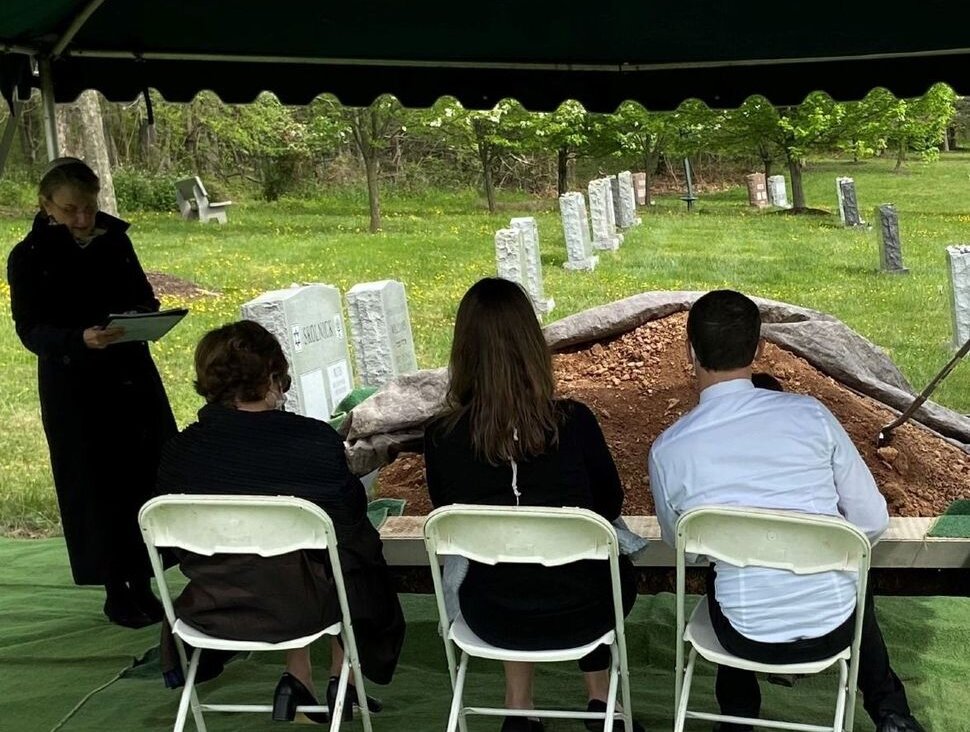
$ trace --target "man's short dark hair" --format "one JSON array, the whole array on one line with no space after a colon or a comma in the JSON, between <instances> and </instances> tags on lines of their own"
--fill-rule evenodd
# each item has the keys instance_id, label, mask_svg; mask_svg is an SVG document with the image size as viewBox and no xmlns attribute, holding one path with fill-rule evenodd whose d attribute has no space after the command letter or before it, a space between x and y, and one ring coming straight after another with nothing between
<instances>
[{"instance_id":1,"label":"man's short dark hair","mask_svg":"<svg viewBox=\"0 0 970 732\"><path fill-rule=\"evenodd\" d=\"M760 338L761 317L757 305L750 299L739 292L728 290L717 290L708 293L697 300L690 310L687 323L687 333L697 360L703 368L712 371L724 371L747 367L753 362Z\"/></svg>"}]
</instances>

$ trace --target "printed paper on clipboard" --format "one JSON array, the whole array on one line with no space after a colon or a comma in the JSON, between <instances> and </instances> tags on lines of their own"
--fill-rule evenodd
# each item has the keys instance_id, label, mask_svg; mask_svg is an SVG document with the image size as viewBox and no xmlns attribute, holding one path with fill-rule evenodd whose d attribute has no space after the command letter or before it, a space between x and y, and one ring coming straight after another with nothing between
<instances>
[{"instance_id":1,"label":"printed paper on clipboard","mask_svg":"<svg viewBox=\"0 0 970 732\"><path fill-rule=\"evenodd\" d=\"M165 335L188 314L188 309L182 308L149 313L115 314L109 315L105 328L118 327L124 328L125 333L114 343L120 343L136 341L157 341Z\"/></svg>"}]
</instances>

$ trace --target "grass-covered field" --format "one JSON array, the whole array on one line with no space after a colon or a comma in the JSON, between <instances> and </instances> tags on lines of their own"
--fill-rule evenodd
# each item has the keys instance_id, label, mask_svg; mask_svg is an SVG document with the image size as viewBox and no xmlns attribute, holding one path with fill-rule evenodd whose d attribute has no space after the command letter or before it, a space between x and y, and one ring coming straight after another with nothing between
<instances>
[{"instance_id":1,"label":"grass-covered field","mask_svg":"<svg viewBox=\"0 0 970 732\"><path fill-rule=\"evenodd\" d=\"M565 249L556 200L507 196L498 215L485 214L475 193L427 193L421 196L384 195L384 233L368 235L364 196L328 195L317 200L238 204L231 209L229 226L185 223L174 214L128 214L132 237L145 269L175 274L221 294L184 303L166 297L163 306L188 305L193 314L153 349L180 424L191 421L200 402L191 388L191 352L203 331L237 317L240 304L261 292L299 282L326 282L345 291L355 283L393 277L406 283L420 367L445 364L454 314L461 295L476 279L494 273L493 233L516 215L536 215L539 223L547 295L556 298L553 319L645 290L729 287L830 312L887 350L916 388L922 388L950 356L951 322L944 249L948 244L970 241L970 154L948 154L936 163L910 163L902 174L892 174L892 161L817 163L805 175L809 205L835 210L835 176L853 175L866 219L877 204L893 202L899 211L907 276L880 275L875 232L840 228L837 216L793 216L749 210L743 187L702 198L695 214L687 215L680 200L661 198L615 254L602 254L595 273L564 272ZM6 285L1 284L0 299L0 533L41 532L57 529L57 514L37 400L34 356L22 348L13 331ZM970 366L962 364L939 389L934 399L956 410L970 413ZM28 229L29 216L0 219L4 256Z\"/></svg>"}]
</instances>

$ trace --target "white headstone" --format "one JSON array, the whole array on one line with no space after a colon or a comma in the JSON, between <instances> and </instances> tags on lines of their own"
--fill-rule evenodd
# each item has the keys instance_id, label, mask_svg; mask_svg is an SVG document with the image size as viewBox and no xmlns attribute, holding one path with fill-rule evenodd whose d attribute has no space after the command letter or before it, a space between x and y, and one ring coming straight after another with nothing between
<instances>
[{"instance_id":1,"label":"white headstone","mask_svg":"<svg viewBox=\"0 0 970 732\"><path fill-rule=\"evenodd\" d=\"M560 196L559 203L567 252L567 260L563 265L566 270L580 270L591 271L595 269L599 258L592 254L591 238L584 196L578 192L569 192Z\"/></svg>"},{"instance_id":2,"label":"white headstone","mask_svg":"<svg viewBox=\"0 0 970 732\"><path fill-rule=\"evenodd\" d=\"M646 173L642 172L637 172L632 175L634 185L637 204L641 206L649 205L646 199Z\"/></svg>"},{"instance_id":3,"label":"white headstone","mask_svg":"<svg viewBox=\"0 0 970 732\"><path fill-rule=\"evenodd\" d=\"M417 364L404 284L393 279L355 285L346 295L358 377L364 385L380 387L396 375L416 371Z\"/></svg>"},{"instance_id":4,"label":"white headstone","mask_svg":"<svg viewBox=\"0 0 970 732\"><path fill-rule=\"evenodd\" d=\"M595 249L616 251L622 241L622 235L617 233L612 194L612 185L609 178L591 180L588 187L590 211L592 226L592 245Z\"/></svg>"},{"instance_id":5,"label":"white headstone","mask_svg":"<svg viewBox=\"0 0 970 732\"><path fill-rule=\"evenodd\" d=\"M786 181L784 175L772 175L767 180L769 201L773 206L786 209L791 208L787 198Z\"/></svg>"},{"instance_id":6,"label":"white headstone","mask_svg":"<svg viewBox=\"0 0 970 732\"><path fill-rule=\"evenodd\" d=\"M544 290L538 229L535 217L519 217L510 219L510 228L521 231L524 250L524 278L521 283L525 288L530 297L537 312L541 315L548 314L554 308L554 299L545 297Z\"/></svg>"},{"instance_id":7,"label":"white headstone","mask_svg":"<svg viewBox=\"0 0 970 732\"><path fill-rule=\"evenodd\" d=\"M496 231L494 239L496 258L497 276L523 285L526 270L525 255L525 249L522 230L513 228L504 228Z\"/></svg>"},{"instance_id":8,"label":"white headstone","mask_svg":"<svg viewBox=\"0 0 970 732\"><path fill-rule=\"evenodd\" d=\"M959 349L970 337L970 245L955 245L947 247L947 254L950 273L954 347Z\"/></svg>"},{"instance_id":9,"label":"white headstone","mask_svg":"<svg viewBox=\"0 0 970 732\"><path fill-rule=\"evenodd\" d=\"M632 173L629 171L623 171L616 176L618 184L619 200L618 213L618 226L621 228L629 228L641 224L642 220L636 216L636 200Z\"/></svg>"},{"instance_id":10,"label":"white headstone","mask_svg":"<svg viewBox=\"0 0 970 732\"><path fill-rule=\"evenodd\" d=\"M309 284L265 293L241 306L241 317L260 323L278 339L289 363L292 385L286 395L285 408L289 411L326 421L336 410L336 405L353 389L353 375L350 365L339 289L323 284Z\"/></svg>"}]
</instances>

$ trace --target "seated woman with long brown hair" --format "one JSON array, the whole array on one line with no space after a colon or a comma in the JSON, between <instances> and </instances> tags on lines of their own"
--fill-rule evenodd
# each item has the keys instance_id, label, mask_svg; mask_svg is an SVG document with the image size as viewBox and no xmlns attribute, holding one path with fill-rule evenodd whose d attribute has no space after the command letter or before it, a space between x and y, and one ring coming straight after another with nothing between
<instances>
[{"instance_id":1,"label":"seated woman with long brown hair","mask_svg":"<svg viewBox=\"0 0 970 732\"><path fill-rule=\"evenodd\" d=\"M311 501L322 508L333 521L362 671L371 680L386 685L395 669L404 638L404 617L383 556L380 536L368 519L366 495L360 480L349 472L341 437L325 422L281 410L290 381L287 362L277 339L255 321L238 321L205 334L195 353L196 391L207 400L196 422L174 437L163 449L157 487L159 493L291 495ZM276 642L313 633L339 620L339 607L327 568L325 553L297 552L272 558L232 555L204 557L181 552L180 565L190 582L174 604L179 619L205 632L227 638ZM275 690L273 719L293 720L295 705L316 705L308 648L287 652L287 669ZM327 690L327 703L332 709L343 652L336 640L332 641L331 678ZM347 718L358 698L350 685L344 710ZM313 721L324 721L325 715L312 715ZM373 712L380 704L368 698Z\"/></svg>"},{"instance_id":2,"label":"seated woman with long brown hair","mask_svg":"<svg viewBox=\"0 0 970 732\"><path fill-rule=\"evenodd\" d=\"M585 405L572 399L556 399L551 356L529 299L519 286L506 280L490 278L479 281L465 294L458 309L450 361L450 382L444 410L425 430L426 476L432 502L436 507L453 503L536 506L570 506L590 509L612 521L619 517L624 495L618 473L595 416ZM471 563L459 589L459 607L468 626L486 642L508 648L534 651L580 645L595 640L614 626L610 571L605 562L588 560L553 568L508 564L491 566ZM608 688L609 647L602 646L578 662L585 675L589 711L605 711ZM532 709L533 664L505 662L507 708ZM624 607L628 613L637 596L632 565L622 556L620 566ZM505 717L502 732L543 730L541 721L525 717ZM587 729L602 729L602 722L588 721Z\"/></svg>"}]
</instances>

